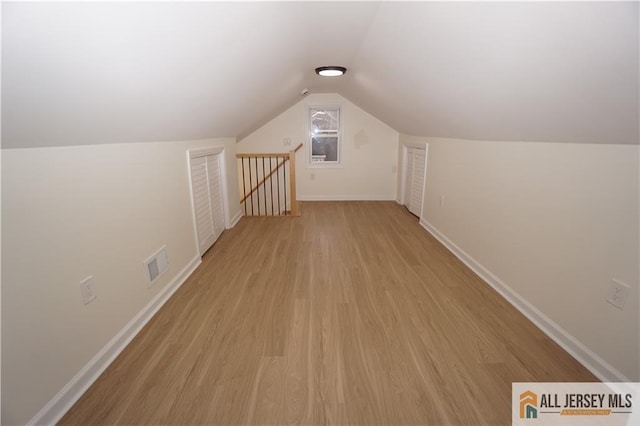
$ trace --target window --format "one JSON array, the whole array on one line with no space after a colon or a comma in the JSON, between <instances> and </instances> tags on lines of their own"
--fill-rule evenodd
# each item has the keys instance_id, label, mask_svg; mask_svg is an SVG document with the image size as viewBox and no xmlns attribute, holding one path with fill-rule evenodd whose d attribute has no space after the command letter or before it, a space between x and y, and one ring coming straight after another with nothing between
<instances>
[{"instance_id":1,"label":"window","mask_svg":"<svg viewBox=\"0 0 640 426\"><path fill-rule=\"evenodd\" d=\"M310 158L310 162L314 164L338 164L340 161L340 107L312 107L310 110L310 137L311 141Z\"/></svg>"}]
</instances>

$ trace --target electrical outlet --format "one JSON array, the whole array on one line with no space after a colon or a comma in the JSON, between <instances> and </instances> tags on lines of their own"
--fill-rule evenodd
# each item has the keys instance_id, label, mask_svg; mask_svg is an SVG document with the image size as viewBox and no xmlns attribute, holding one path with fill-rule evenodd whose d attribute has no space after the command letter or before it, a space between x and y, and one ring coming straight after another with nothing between
<instances>
[{"instance_id":1,"label":"electrical outlet","mask_svg":"<svg viewBox=\"0 0 640 426\"><path fill-rule=\"evenodd\" d=\"M287 138L289 137L285 138L284 137L283 142L284 146L290 146L291 144L291 138Z\"/></svg>"},{"instance_id":2,"label":"electrical outlet","mask_svg":"<svg viewBox=\"0 0 640 426\"><path fill-rule=\"evenodd\" d=\"M96 294L93 281L93 276L90 276L81 281L80 285L83 301L85 305L89 303L96 298Z\"/></svg>"},{"instance_id":3,"label":"electrical outlet","mask_svg":"<svg viewBox=\"0 0 640 426\"><path fill-rule=\"evenodd\" d=\"M315 173L310 173L309 177L311 181L312 180L315 180Z\"/></svg>"},{"instance_id":4,"label":"electrical outlet","mask_svg":"<svg viewBox=\"0 0 640 426\"><path fill-rule=\"evenodd\" d=\"M444 208L445 204L445 196L443 195L441 195L440 200L440 208Z\"/></svg>"},{"instance_id":5,"label":"electrical outlet","mask_svg":"<svg viewBox=\"0 0 640 426\"><path fill-rule=\"evenodd\" d=\"M630 288L629 285L625 284L614 279L612 279L607 295L606 301L613 305L622 310L626 301Z\"/></svg>"}]
</instances>

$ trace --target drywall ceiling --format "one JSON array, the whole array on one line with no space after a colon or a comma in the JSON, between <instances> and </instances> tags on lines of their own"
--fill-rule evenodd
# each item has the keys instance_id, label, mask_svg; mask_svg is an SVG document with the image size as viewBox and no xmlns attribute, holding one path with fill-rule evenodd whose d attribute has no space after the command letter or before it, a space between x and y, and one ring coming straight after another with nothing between
<instances>
[{"instance_id":1,"label":"drywall ceiling","mask_svg":"<svg viewBox=\"0 0 640 426\"><path fill-rule=\"evenodd\" d=\"M307 86L311 91L340 93L400 132L418 135L475 139L638 144L639 84L638 3L477 3L270 2L198 3L6 3L2 3L2 144L4 148L180 140L230 136L241 137L301 99L300 91ZM313 73L316 66L331 64L348 66L347 76L324 80Z\"/></svg>"}]
</instances>

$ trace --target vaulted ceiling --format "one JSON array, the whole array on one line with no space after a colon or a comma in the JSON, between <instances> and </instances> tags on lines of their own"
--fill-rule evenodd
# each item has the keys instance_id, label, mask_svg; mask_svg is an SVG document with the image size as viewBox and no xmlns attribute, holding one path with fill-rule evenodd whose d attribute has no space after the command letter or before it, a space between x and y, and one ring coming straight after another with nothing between
<instances>
[{"instance_id":1,"label":"vaulted ceiling","mask_svg":"<svg viewBox=\"0 0 640 426\"><path fill-rule=\"evenodd\" d=\"M179 140L229 136L242 137L301 99L300 90L340 93L403 134L489 140L638 144L639 137L639 10L637 2L613 3L520 3L343 2L225 3L2 3L2 144L4 148ZM349 67L346 76L325 80L315 75L314 67L328 64Z\"/></svg>"}]
</instances>

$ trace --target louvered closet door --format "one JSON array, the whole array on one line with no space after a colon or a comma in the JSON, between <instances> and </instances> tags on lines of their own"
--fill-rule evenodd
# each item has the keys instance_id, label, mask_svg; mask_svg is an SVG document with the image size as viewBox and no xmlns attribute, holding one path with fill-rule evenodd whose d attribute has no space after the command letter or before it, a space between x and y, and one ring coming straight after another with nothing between
<instances>
[{"instance_id":1,"label":"louvered closet door","mask_svg":"<svg viewBox=\"0 0 640 426\"><path fill-rule=\"evenodd\" d=\"M413 148L412 158L411 191L409 205L409 211L419 217L421 213L423 199L424 179L426 152L424 149Z\"/></svg>"},{"instance_id":2,"label":"louvered closet door","mask_svg":"<svg viewBox=\"0 0 640 426\"><path fill-rule=\"evenodd\" d=\"M413 178L413 148L407 149L406 166L405 180L404 191L404 203L407 208L409 208L411 200L411 189Z\"/></svg>"},{"instance_id":3,"label":"louvered closet door","mask_svg":"<svg viewBox=\"0 0 640 426\"><path fill-rule=\"evenodd\" d=\"M214 231L214 221L212 215L211 201L207 168L207 157L197 157L190 160L192 187L195 215L198 243L201 255L215 242L217 237Z\"/></svg>"},{"instance_id":4,"label":"louvered closet door","mask_svg":"<svg viewBox=\"0 0 640 426\"><path fill-rule=\"evenodd\" d=\"M213 225L214 241L215 241L225 229L223 203L222 184L220 161L220 155L206 156L208 176L211 211Z\"/></svg>"}]
</instances>

